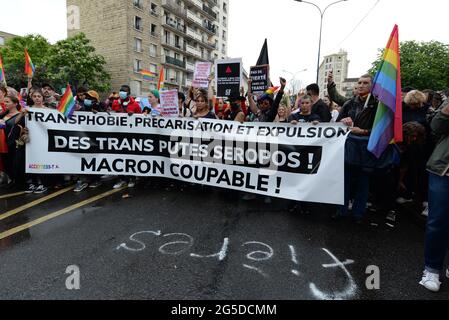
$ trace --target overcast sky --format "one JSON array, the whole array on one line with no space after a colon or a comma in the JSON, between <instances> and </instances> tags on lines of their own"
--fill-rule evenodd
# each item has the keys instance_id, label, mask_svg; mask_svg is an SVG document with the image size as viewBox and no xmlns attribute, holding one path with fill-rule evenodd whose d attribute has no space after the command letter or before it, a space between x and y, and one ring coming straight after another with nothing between
<instances>
[{"instance_id":1,"label":"overcast sky","mask_svg":"<svg viewBox=\"0 0 449 320\"><path fill-rule=\"evenodd\" d=\"M366 72L377 55L378 49L386 46L388 38L395 23L399 25L400 41L412 40L423 41L435 40L449 44L449 0L349 0L330 7L324 16L323 23L322 55L334 53L342 49L348 51L350 62L349 77L356 77ZM283 76L290 80L292 76L282 70L294 73L304 69L309 70L296 75L305 85L315 81L317 59L320 16L318 10L311 5L290 0L230 0L229 23L228 56L232 58L242 57L246 71L257 61L264 39L268 37L269 53L273 82L277 82L276 77ZM66 37L66 0L15 0L2 3L1 9L0 30L20 35L40 33L53 43ZM309 0L323 8L336 0ZM353 32L355 26L369 13L369 14Z\"/></svg>"}]
</instances>

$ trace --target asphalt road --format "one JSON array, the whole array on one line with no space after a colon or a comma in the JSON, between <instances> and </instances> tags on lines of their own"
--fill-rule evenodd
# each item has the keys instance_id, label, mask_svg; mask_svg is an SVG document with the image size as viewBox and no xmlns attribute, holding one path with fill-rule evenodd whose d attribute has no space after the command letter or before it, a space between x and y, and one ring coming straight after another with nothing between
<instances>
[{"instance_id":1,"label":"asphalt road","mask_svg":"<svg viewBox=\"0 0 449 320\"><path fill-rule=\"evenodd\" d=\"M101 188L76 194L67 188L51 199L46 198L58 191L52 190L44 195L10 195L13 191L3 191L0 195L0 299L138 299L161 300L303 300L328 299L434 300L449 299L449 278L444 282L440 293L434 294L418 285L423 263L424 228L421 222L405 211L398 215L394 228L387 226L383 214L370 212L367 224L357 225L347 221L334 221L329 217L333 207L313 204L311 215L304 215L286 210L288 202L274 198L271 204L266 204L263 198L245 202L233 191L197 186L152 181L148 182L141 181L136 188L111 192L113 181L105 182ZM366 283L370 265L379 270L379 289L368 290ZM76 289L79 270L79 289L69 290L66 285Z\"/></svg>"}]
</instances>

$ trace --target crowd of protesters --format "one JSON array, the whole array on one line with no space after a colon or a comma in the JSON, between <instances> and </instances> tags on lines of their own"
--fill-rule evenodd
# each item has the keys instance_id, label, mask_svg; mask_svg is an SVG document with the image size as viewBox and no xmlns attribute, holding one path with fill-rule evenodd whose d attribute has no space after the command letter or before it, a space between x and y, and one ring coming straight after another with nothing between
<instances>
[{"instance_id":1,"label":"crowd of protesters","mask_svg":"<svg viewBox=\"0 0 449 320\"><path fill-rule=\"evenodd\" d=\"M366 219L367 208L374 203L386 214L386 218L394 222L398 206L408 203L418 203L423 215L427 217L428 224L426 240L426 267L421 284L433 291L439 291L439 273L443 268L444 259L448 248L449 216L449 100L446 93L429 90L420 91L410 88L403 88L403 126L404 142L389 146L380 159L375 158L366 148L376 116L378 101L370 94L373 80L369 74L361 76L354 91L354 96L349 98L343 96L337 91L331 71L327 80L327 92L321 92L318 84L311 84L294 97L294 104L290 105L291 99L284 99L286 83L285 79L280 78L279 86L259 96L252 95L250 80L247 91L234 92L228 99L215 98L212 86L208 90L191 87L186 94L179 92L179 118L216 119L241 122L266 122L285 123L293 125L343 122L351 133L348 138L345 153L345 204L335 209L332 218L336 220L347 220L351 214L355 223L363 224ZM74 192L80 192L88 188L98 188L102 183L101 176L50 176L25 174L25 146L30 134L25 126L25 116L27 108L56 108L60 97L51 84L45 83L40 86L29 86L28 90L20 94L12 88L0 87L0 170L2 174L4 188L22 188L28 193L46 193L50 187L57 188L75 183ZM118 92L113 92L103 102L98 92L82 87L76 88L76 111L136 114L144 114L157 117L162 115L159 90L151 90L148 96L149 106L141 106L128 85L123 85ZM135 187L137 178L130 176L120 176L113 187L118 189L124 186ZM289 210L306 214L311 211L308 205L294 202L288 205ZM247 200L257 197L244 195L242 199Z\"/></svg>"}]
</instances>

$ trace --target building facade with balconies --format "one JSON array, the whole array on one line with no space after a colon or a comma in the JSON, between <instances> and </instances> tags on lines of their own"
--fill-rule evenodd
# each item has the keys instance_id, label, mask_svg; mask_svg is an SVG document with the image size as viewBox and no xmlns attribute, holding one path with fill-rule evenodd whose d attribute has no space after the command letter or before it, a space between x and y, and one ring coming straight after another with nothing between
<instances>
[{"instance_id":1,"label":"building facade with balconies","mask_svg":"<svg viewBox=\"0 0 449 320\"><path fill-rule=\"evenodd\" d=\"M130 84L133 95L144 95L157 86L158 76L152 81L145 81L140 73L140 69L146 69L159 75L160 69L164 67L165 83L165 88L176 88L185 91L192 81L195 63L199 61L212 61L226 57L227 49L227 44L223 47L223 31L226 26L224 37L227 41L227 21L228 0L106 0L100 1L78 0L67 0L67 6L78 6L80 14L80 30L68 30L68 35L72 36L79 32L84 32L91 41L97 52L105 57L107 62L106 69L111 74L113 90L117 91L121 84ZM222 11L223 6L222 2L226 2L224 15ZM223 23L223 16L225 16L225 27Z\"/></svg>"}]
</instances>

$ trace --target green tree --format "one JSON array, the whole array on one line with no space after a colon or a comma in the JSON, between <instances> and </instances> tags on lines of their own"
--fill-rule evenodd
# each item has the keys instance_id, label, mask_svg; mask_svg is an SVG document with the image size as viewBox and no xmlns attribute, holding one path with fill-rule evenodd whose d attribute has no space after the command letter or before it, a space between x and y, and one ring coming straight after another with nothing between
<instances>
[{"instance_id":1,"label":"green tree","mask_svg":"<svg viewBox=\"0 0 449 320\"><path fill-rule=\"evenodd\" d=\"M95 48L90 45L90 42L82 32L74 37L59 41L49 49L48 65L49 75L54 84L58 87L65 87L68 82L76 88L80 86L86 86L90 89L96 90L100 92L106 92L110 90L110 76L104 69L106 62L103 56L95 54Z\"/></svg>"},{"instance_id":2,"label":"green tree","mask_svg":"<svg viewBox=\"0 0 449 320\"><path fill-rule=\"evenodd\" d=\"M427 89L442 90L449 88L449 45L444 44L436 41L426 42L407 41L400 44L401 64L401 71L402 87L406 86L421 90ZM380 53L369 72L375 75L380 66L384 50L380 50Z\"/></svg>"},{"instance_id":3,"label":"green tree","mask_svg":"<svg viewBox=\"0 0 449 320\"><path fill-rule=\"evenodd\" d=\"M48 78L48 71L46 67L46 60L48 57L48 53L51 46L47 39L39 35L28 35L24 37L15 37L7 41L4 48L0 49L5 69L5 74L8 85L17 88L26 87L27 81L27 77L24 72L25 64L25 56L24 51L26 47L31 58L36 67L36 71L32 82L42 82Z\"/></svg>"}]
</instances>

